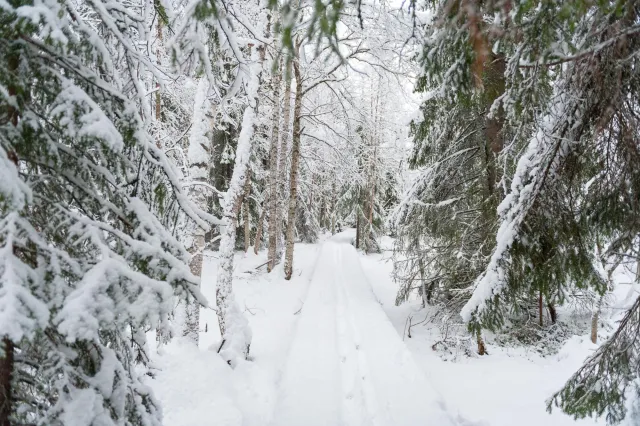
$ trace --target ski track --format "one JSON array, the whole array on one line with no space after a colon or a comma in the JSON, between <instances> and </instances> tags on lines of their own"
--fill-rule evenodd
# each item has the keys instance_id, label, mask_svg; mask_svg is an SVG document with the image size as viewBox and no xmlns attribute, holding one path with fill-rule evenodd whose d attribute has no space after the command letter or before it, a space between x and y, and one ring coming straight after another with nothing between
<instances>
[{"instance_id":1,"label":"ski track","mask_svg":"<svg viewBox=\"0 0 640 426\"><path fill-rule=\"evenodd\" d=\"M377 301L363 271L357 251L349 244L350 234L337 235L324 243L319 251L305 301L287 352L286 366L279 384L279 395L271 426L397 426L447 426L457 424L446 411L439 395L429 384Z\"/></svg>"}]
</instances>

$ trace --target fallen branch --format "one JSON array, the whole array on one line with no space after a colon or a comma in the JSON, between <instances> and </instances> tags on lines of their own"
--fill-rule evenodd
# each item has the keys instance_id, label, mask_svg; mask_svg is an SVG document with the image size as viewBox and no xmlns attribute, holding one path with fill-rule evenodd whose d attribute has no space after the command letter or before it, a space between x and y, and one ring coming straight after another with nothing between
<instances>
[{"instance_id":1,"label":"fallen branch","mask_svg":"<svg viewBox=\"0 0 640 426\"><path fill-rule=\"evenodd\" d=\"M256 270L266 265L270 262L270 259L268 260L262 264L259 265L253 268L253 270ZM252 270L248 270L243 273L251 273Z\"/></svg>"}]
</instances>

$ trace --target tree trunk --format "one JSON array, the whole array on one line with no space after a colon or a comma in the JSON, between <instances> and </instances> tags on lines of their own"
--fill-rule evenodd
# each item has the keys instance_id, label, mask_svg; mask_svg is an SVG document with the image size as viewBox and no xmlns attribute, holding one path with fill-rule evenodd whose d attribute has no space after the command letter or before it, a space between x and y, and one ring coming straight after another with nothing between
<instances>
[{"instance_id":1,"label":"tree trunk","mask_svg":"<svg viewBox=\"0 0 640 426\"><path fill-rule=\"evenodd\" d=\"M542 290L540 290L539 295L538 301L539 321L539 326L542 327L543 327L543 297Z\"/></svg>"},{"instance_id":2,"label":"tree trunk","mask_svg":"<svg viewBox=\"0 0 640 426\"><path fill-rule=\"evenodd\" d=\"M157 28L157 41L156 58L158 66L162 65L161 64L160 56L161 52L163 36L162 29L162 19L158 15ZM161 120L161 99L160 82L156 80L155 105L155 120L160 123ZM159 148L162 148L161 140L158 134L156 142L156 146Z\"/></svg>"},{"instance_id":3,"label":"tree trunk","mask_svg":"<svg viewBox=\"0 0 640 426\"><path fill-rule=\"evenodd\" d=\"M243 197L243 211L244 233L244 243L245 253L248 252L250 245L250 231L249 210L249 206L251 187L251 172L248 168L246 175L247 174L245 181Z\"/></svg>"},{"instance_id":4,"label":"tree trunk","mask_svg":"<svg viewBox=\"0 0 640 426\"><path fill-rule=\"evenodd\" d=\"M478 330L477 333L477 340L478 354L482 356L487 354L486 348L484 342L482 338L481 331Z\"/></svg>"},{"instance_id":5,"label":"tree trunk","mask_svg":"<svg viewBox=\"0 0 640 426\"><path fill-rule=\"evenodd\" d=\"M285 203L287 198L286 189L287 158L288 154L289 140L291 133L290 112L291 114L291 83L292 63L293 59L287 59L285 71L285 90L283 100L283 125L281 133L281 138L278 163L278 190L277 205L276 226L276 249L274 257L275 264L279 263L281 259L283 250L283 243L282 239L283 235L282 228L285 216Z\"/></svg>"},{"instance_id":6,"label":"tree trunk","mask_svg":"<svg viewBox=\"0 0 640 426\"><path fill-rule=\"evenodd\" d=\"M238 215L242 200L244 182L247 176L257 108L257 98L260 68L256 63L248 64L249 70L247 89L247 97L249 104L244 111L235 158L235 162L231 179L226 193L223 213L226 224L222 226L219 253L216 296L217 314L222 341L218 351L229 364L233 366L241 356L246 359L249 353L251 341L251 332L246 319L240 310L235 300L233 289L233 277L234 253Z\"/></svg>"},{"instance_id":7,"label":"tree trunk","mask_svg":"<svg viewBox=\"0 0 640 426\"><path fill-rule=\"evenodd\" d=\"M10 339L6 337L2 339L2 347L0 351L0 426L11 426L12 402L12 378L14 367L14 344Z\"/></svg>"},{"instance_id":8,"label":"tree trunk","mask_svg":"<svg viewBox=\"0 0 640 426\"><path fill-rule=\"evenodd\" d=\"M596 305L596 307L593 313L591 324L591 340L593 344L597 343L598 325L601 308L603 303L604 295L601 295Z\"/></svg>"},{"instance_id":9,"label":"tree trunk","mask_svg":"<svg viewBox=\"0 0 640 426\"><path fill-rule=\"evenodd\" d=\"M488 192L491 197L494 194L497 181L496 158L502 150L504 145L502 131L504 124L504 111L501 106L491 117L486 119L485 135L486 139L485 148L487 175ZM503 55L491 55L491 61L485 68L484 86L487 97L487 108L491 108L494 101L504 94L505 90L505 73L506 67L505 60Z\"/></svg>"},{"instance_id":10,"label":"tree trunk","mask_svg":"<svg viewBox=\"0 0 640 426\"><path fill-rule=\"evenodd\" d=\"M369 244L374 242L373 225L373 218L375 198L375 192L376 188L375 175L376 172L375 167L377 152L377 146L374 146L373 162L371 163L370 176L370 188L369 207L368 228L364 238L365 244L365 250L367 253L371 252L372 248L373 247L369 247Z\"/></svg>"},{"instance_id":11,"label":"tree trunk","mask_svg":"<svg viewBox=\"0 0 640 426\"><path fill-rule=\"evenodd\" d=\"M208 90L208 82L204 78L199 82L194 105L194 109L187 153L190 180L189 197L200 209L207 210L206 186L196 184L200 182L207 184L209 174L209 165L211 158L212 147L208 132L214 128L214 118L207 118L208 111L211 106L206 100L206 94ZM192 223L189 233L191 239L190 244L187 244L188 250L192 257L189 265L191 273L197 277L201 277L203 260L203 252L205 244L205 230ZM184 326L181 334L198 346L199 340L199 334L200 304L197 300L190 298L186 303L184 310ZM159 334L159 345L167 342L169 336ZM215 107L211 116L215 118Z\"/></svg>"},{"instance_id":12,"label":"tree trunk","mask_svg":"<svg viewBox=\"0 0 640 426\"><path fill-rule=\"evenodd\" d=\"M200 304L197 300L189 298L185 308L185 316L183 332L183 336L186 337L197 346L199 343L199 334ZM204 234L204 230L198 227L198 231L194 232L192 245L189 251L192 255L189 265L191 273L197 277L201 277L203 260L203 253L205 239ZM169 337L163 332L158 343L163 344L168 343Z\"/></svg>"},{"instance_id":13,"label":"tree trunk","mask_svg":"<svg viewBox=\"0 0 640 426\"><path fill-rule=\"evenodd\" d=\"M278 229L279 218L278 211L278 198L277 189L279 169L278 164L279 120L280 122L280 87L281 83L280 66L278 66L273 79L274 92L273 93L274 103L272 121L272 130L269 155L269 201L268 206L269 212L268 235L269 233L267 271L271 273L276 263L276 256L279 230ZM283 132L282 138L285 139L285 133ZM286 155L280 154L283 158Z\"/></svg>"},{"instance_id":14,"label":"tree trunk","mask_svg":"<svg viewBox=\"0 0 640 426\"><path fill-rule=\"evenodd\" d=\"M557 312L553 302L549 302L547 305L552 324L555 324L557 320Z\"/></svg>"},{"instance_id":15,"label":"tree trunk","mask_svg":"<svg viewBox=\"0 0 640 426\"><path fill-rule=\"evenodd\" d=\"M360 214L359 209L360 208L356 207L356 229L355 248L359 250L360 245L361 233Z\"/></svg>"},{"instance_id":16,"label":"tree trunk","mask_svg":"<svg viewBox=\"0 0 640 426\"><path fill-rule=\"evenodd\" d=\"M424 269L424 264L422 258L420 258L418 262L419 264L420 276L421 280L422 296L422 306L424 309L427 305L428 299Z\"/></svg>"},{"instance_id":17,"label":"tree trunk","mask_svg":"<svg viewBox=\"0 0 640 426\"><path fill-rule=\"evenodd\" d=\"M294 107L293 129L292 142L291 166L290 181L289 206L287 219L286 236L286 245L284 269L285 273L285 279L290 281L293 270L293 262L294 240L295 224L297 193L297 181L299 157L300 153L301 123L302 85L301 75L298 63L294 61L293 65L296 79L296 93Z\"/></svg>"},{"instance_id":18,"label":"tree trunk","mask_svg":"<svg viewBox=\"0 0 640 426\"><path fill-rule=\"evenodd\" d=\"M266 206L263 206L259 220L259 221L257 225L255 241L254 246L254 254L256 254L257 255L261 247L262 242L262 238L264 223L266 211Z\"/></svg>"},{"instance_id":19,"label":"tree trunk","mask_svg":"<svg viewBox=\"0 0 640 426\"><path fill-rule=\"evenodd\" d=\"M12 402L12 379L14 368L14 343L8 337L4 337L0 342L0 426L11 426ZM18 116L13 108L9 106L9 117L14 126L17 126ZM18 159L14 151L9 151L8 156L18 167ZM15 95L15 91L12 94L10 88L10 94ZM14 255L16 250L14 245Z\"/></svg>"}]
</instances>

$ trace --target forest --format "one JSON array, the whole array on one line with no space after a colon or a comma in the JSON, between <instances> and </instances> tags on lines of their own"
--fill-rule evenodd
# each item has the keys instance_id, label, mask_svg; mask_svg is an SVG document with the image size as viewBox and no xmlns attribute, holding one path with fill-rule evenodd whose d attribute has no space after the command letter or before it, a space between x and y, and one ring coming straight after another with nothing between
<instances>
[{"instance_id":1,"label":"forest","mask_svg":"<svg viewBox=\"0 0 640 426\"><path fill-rule=\"evenodd\" d=\"M640 91L640 2L633 0L0 0L0 426L32 425L107 426L381 426L640 425Z\"/></svg>"}]
</instances>

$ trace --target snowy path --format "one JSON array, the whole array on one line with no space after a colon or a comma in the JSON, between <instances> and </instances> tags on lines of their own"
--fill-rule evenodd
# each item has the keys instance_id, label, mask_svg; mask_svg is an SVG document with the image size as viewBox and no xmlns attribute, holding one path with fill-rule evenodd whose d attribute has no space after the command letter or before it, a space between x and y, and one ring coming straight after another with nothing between
<instances>
[{"instance_id":1,"label":"snowy path","mask_svg":"<svg viewBox=\"0 0 640 426\"><path fill-rule=\"evenodd\" d=\"M307 295L287 356L286 367L279 385L279 394L273 426L335 426L339 425L358 426L427 426L446 426L456 424L444 409L439 396L428 383L376 299L362 269L357 252L349 243L349 234L341 234L324 243L320 250Z\"/></svg>"}]
</instances>

